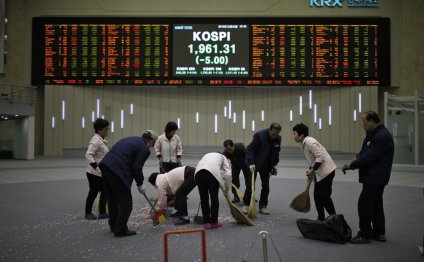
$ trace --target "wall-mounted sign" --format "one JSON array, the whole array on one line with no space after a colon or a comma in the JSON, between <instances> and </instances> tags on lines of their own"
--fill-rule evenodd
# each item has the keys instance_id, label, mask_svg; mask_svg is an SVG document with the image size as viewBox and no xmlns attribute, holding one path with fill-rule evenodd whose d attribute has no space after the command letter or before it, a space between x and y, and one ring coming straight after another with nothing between
<instances>
[{"instance_id":1,"label":"wall-mounted sign","mask_svg":"<svg viewBox=\"0 0 424 262\"><path fill-rule=\"evenodd\" d=\"M379 6L378 0L350 0L346 1L340 0L309 0L310 6L312 8L314 7L321 8L325 7L330 8L342 8L343 4L347 2L347 6L350 8L375 8Z\"/></svg>"}]
</instances>

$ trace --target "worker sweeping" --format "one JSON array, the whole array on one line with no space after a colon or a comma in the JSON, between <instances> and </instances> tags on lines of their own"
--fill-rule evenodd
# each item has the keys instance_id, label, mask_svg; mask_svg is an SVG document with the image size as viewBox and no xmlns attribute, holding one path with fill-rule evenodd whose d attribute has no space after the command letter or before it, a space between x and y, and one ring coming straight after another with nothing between
<instances>
[{"instance_id":1,"label":"worker sweeping","mask_svg":"<svg viewBox=\"0 0 424 262\"><path fill-rule=\"evenodd\" d=\"M168 195L175 195L175 205L176 213L171 214L172 217L178 217L174 224L177 225L182 225L190 223L188 216L187 205L187 197L192 190L196 187L194 176L195 168L188 166L184 166L175 168L168 172L163 174L156 173L152 173L149 178L148 181L154 186L158 189L158 193L157 208L168 208Z\"/></svg>"},{"instance_id":2,"label":"worker sweeping","mask_svg":"<svg viewBox=\"0 0 424 262\"><path fill-rule=\"evenodd\" d=\"M132 211L133 205L131 190L131 186L134 179L138 190L143 196L146 192L146 188L143 183L143 167L150 154L149 148L152 148L158 137L156 133L152 130L148 130L140 137L136 136L124 138L118 141L104 157L100 163L99 167L104 179L107 196L109 212L109 218L108 222L111 232L113 232L115 237L122 237L135 235L136 231L128 230L127 223Z\"/></svg>"},{"instance_id":3,"label":"worker sweeping","mask_svg":"<svg viewBox=\"0 0 424 262\"><path fill-rule=\"evenodd\" d=\"M195 180L199 190L201 204L201 208L205 225L205 229L215 229L223 226L218 221L219 200L218 195L221 183L224 193L227 198L231 185L232 177L230 161L223 154L217 153L208 153L199 161L195 173ZM211 205L209 205L209 195L211 200Z\"/></svg>"},{"instance_id":4,"label":"worker sweeping","mask_svg":"<svg viewBox=\"0 0 424 262\"><path fill-rule=\"evenodd\" d=\"M293 126L293 137L295 141L301 144L301 147L310 166L306 173L309 179L314 179L314 196L315 204L318 214L318 220L323 221L325 220L325 209L330 216L336 213L333 202L331 198L332 188L332 184L335 174L336 165L324 147L315 139L309 136L309 130L307 126L302 123Z\"/></svg>"}]
</instances>

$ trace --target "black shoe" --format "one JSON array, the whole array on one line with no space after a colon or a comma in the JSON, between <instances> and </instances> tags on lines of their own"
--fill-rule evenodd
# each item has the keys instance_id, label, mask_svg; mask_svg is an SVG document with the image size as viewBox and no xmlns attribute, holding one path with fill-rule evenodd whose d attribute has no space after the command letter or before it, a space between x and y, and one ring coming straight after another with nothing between
<instances>
[{"instance_id":1,"label":"black shoe","mask_svg":"<svg viewBox=\"0 0 424 262\"><path fill-rule=\"evenodd\" d=\"M129 236L136 235L136 231L132 231L128 230L126 231L125 231L118 233L114 233L114 236L117 237L124 237Z\"/></svg>"},{"instance_id":2,"label":"black shoe","mask_svg":"<svg viewBox=\"0 0 424 262\"><path fill-rule=\"evenodd\" d=\"M237 197L234 197L232 201L231 201L233 204L241 202L239 201L241 200Z\"/></svg>"},{"instance_id":3,"label":"black shoe","mask_svg":"<svg viewBox=\"0 0 424 262\"><path fill-rule=\"evenodd\" d=\"M372 239L376 241L382 242L386 242L387 241L387 237L386 239L385 235L374 235Z\"/></svg>"},{"instance_id":4,"label":"black shoe","mask_svg":"<svg viewBox=\"0 0 424 262\"><path fill-rule=\"evenodd\" d=\"M362 236L358 235L357 236L351 239L350 238L350 243L353 244L360 244L371 243L371 238L366 238Z\"/></svg>"},{"instance_id":5,"label":"black shoe","mask_svg":"<svg viewBox=\"0 0 424 262\"><path fill-rule=\"evenodd\" d=\"M85 219L90 220L97 220L97 217L94 213L90 212L92 213L86 213L85 215Z\"/></svg>"},{"instance_id":6,"label":"black shoe","mask_svg":"<svg viewBox=\"0 0 424 262\"><path fill-rule=\"evenodd\" d=\"M108 219L109 218L109 214L107 213L103 213L98 215L98 219Z\"/></svg>"},{"instance_id":7,"label":"black shoe","mask_svg":"<svg viewBox=\"0 0 424 262\"><path fill-rule=\"evenodd\" d=\"M183 225L188 224L191 222L189 221L191 220L187 219L181 217L177 219L174 223L174 225Z\"/></svg>"}]
</instances>

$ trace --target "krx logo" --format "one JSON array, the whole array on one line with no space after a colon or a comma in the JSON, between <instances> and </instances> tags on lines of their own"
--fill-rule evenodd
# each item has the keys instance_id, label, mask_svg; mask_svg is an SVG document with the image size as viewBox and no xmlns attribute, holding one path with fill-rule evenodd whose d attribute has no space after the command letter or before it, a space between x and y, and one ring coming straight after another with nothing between
<instances>
[{"instance_id":1,"label":"krx logo","mask_svg":"<svg viewBox=\"0 0 424 262\"><path fill-rule=\"evenodd\" d=\"M310 0L310 7L325 7L323 6L330 7L342 7L342 0Z\"/></svg>"}]
</instances>

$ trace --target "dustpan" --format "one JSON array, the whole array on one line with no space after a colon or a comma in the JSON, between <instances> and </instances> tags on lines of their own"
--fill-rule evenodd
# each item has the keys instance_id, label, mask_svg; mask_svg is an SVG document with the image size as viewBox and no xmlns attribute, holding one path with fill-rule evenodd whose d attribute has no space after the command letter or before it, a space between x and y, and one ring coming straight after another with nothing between
<instances>
[{"instance_id":1,"label":"dustpan","mask_svg":"<svg viewBox=\"0 0 424 262\"><path fill-rule=\"evenodd\" d=\"M204 224L204 220L202 216L199 216L199 214L201 203L199 202L198 210L197 211L196 215L195 215L193 220L195 224Z\"/></svg>"}]
</instances>

